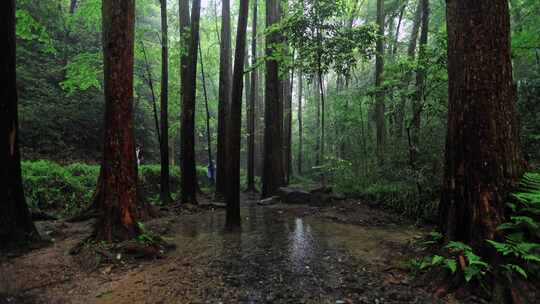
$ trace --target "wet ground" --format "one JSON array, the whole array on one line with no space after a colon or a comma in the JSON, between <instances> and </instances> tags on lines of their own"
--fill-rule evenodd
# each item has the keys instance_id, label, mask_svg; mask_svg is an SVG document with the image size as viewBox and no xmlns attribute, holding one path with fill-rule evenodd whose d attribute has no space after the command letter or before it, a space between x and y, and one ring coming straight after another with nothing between
<instances>
[{"instance_id":1,"label":"wet ground","mask_svg":"<svg viewBox=\"0 0 540 304\"><path fill-rule=\"evenodd\" d=\"M60 225L53 245L4 262L1 267L0 291L14 295L0 300L9 303L431 303L430 297L420 288L415 287L404 269L411 250L409 244L425 233L399 218L354 202L345 202L331 208L281 205L262 207L247 201L242 208L242 233L224 233L224 211L218 210L179 216L170 215L146 223L148 228L161 234L177 247L162 259L133 263L123 262L121 258L113 263L99 263L91 258L69 255L67 251L89 233L88 224Z\"/></svg>"}]
</instances>

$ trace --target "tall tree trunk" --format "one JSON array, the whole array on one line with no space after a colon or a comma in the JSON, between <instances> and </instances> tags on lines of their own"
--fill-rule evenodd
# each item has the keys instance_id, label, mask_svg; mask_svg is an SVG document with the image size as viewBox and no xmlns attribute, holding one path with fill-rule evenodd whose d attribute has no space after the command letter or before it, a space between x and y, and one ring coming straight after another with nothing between
<instances>
[{"instance_id":1,"label":"tall tree trunk","mask_svg":"<svg viewBox=\"0 0 540 304\"><path fill-rule=\"evenodd\" d=\"M500 233L496 228L504 221L505 197L517 182L522 173L522 165L518 126L516 119L516 89L513 82L510 48L510 28L508 4L506 0L447 0L449 98L448 113L448 127L446 147L444 182L442 200L440 206L440 220L441 228L447 239L465 242L478 249L481 254L490 256L490 252L484 240L498 238Z\"/></svg>"},{"instance_id":2,"label":"tall tree trunk","mask_svg":"<svg viewBox=\"0 0 540 304\"><path fill-rule=\"evenodd\" d=\"M70 3L70 11L69 9L70 14L74 14L76 10L77 6L77 0L71 0Z\"/></svg>"},{"instance_id":3,"label":"tall tree trunk","mask_svg":"<svg viewBox=\"0 0 540 304\"><path fill-rule=\"evenodd\" d=\"M94 228L94 232L96 240L113 241L120 241L134 238L139 232L136 223L134 210L137 198L137 166L135 153L133 105L133 68L134 52L135 0L104 0L102 5L103 27L102 31L104 59L104 89L106 106L105 111L105 134L101 172L100 198L97 207L100 214Z\"/></svg>"},{"instance_id":4,"label":"tall tree trunk","mask_svg":"<svg viewBox=\"0 0 540 304\"><path fill-rule=\"evenodd\" d=\"M190 37L188 49L187 67L182 89L183 93L182 98L181 131L181 200L182 204L197 204L196 194L198 189L196 170L195 151L195 116L196 94L196 79L199 36L200 0L194 0L192 6L190 28Z\"/></svg>"},{"instance_id":5,"label":"tall tree trunk","mask_svg":"<svg viewBox=\"0 0 540 304\"><path fill-rule=\"evenodd\" d=\"M298 88L297 92L298 96L298 134L299 138L298 159L298 175L302 175L303 150L303 127L302 123L303 123L302 119L303 115L302 110L303 112L302 105L303 82L303 73L302 69L300 69L298 75Z\"/></svg>"},{"instance_id":6,"label":"tall tree trunk","mask_svg":"<svg viewBox=\"0 0 540 304\"><path fill-rule=\"evenodd\" d=\"M384 58L384 25L385 23L384 0L377 0L377 15L378 35L376 43L376 57L375 76L376 98L375 112L376 128L376 150L378 165L381 166L384 164L385 154L386 127L385 124L385 95L383 86Z\"/></svg>"},{"instance_id":7,"label":"tall tree trunk","mask_svg":"<svg viewBox=\"0 0 540 304\"><path fill-rule=\"evenodd\" d=\"M156 136L158 143L161 143L160 125L158 116L157 112L157 103L156 96L153 83L153 78L150 64L148 60L144 43L141 39L141 46L144 59L147 81L151 94L152 107L156 134Z\"/></svg>"},{"instance_id":8,"label":"tall tree trunk","mask_svg":"<svg viewBox=\"0 0 540 304\"><path fill-rule=\"evenodd\" d=\"M321 126L320 127L321 131L320 148L320 156L319 160L323 165L325 162L325 106L324 85L323 83L324 81L322 73L319 69L318 76L318 81L320 101ZM326 184L324 172L321 176L321 180L323 187Z\"/></svg>"},{"instance_id":9,"label":"tall tree trunk","mask_svg":"<svg viewBox=\"0 0 540 304\"><path fill-rule=\"evenodd\" d=\"M187 72L189 61L188 63L188 58L189 36L190 31L189 27L190 23L189 4L189 0L179 0L179 33L181 45L180 56L180 102L181 104L183 99L184 93L184 89L186 86L185 82L187 78L186 74ZM181 129L179 126L178 131L179 136L181 133ZM175 154L174 151L174 143L173 146L173 158ZM180 158L182 158L182 153L180 149ZM182 166L180 161L180 167Z\"/></svg>"},{"instance_id":10,"label":"tall tree trunk","mask_svg":"<svg viewBox=\"0 0 540 304\"><path fill-rule=\"evenodd\" d=\"M321 154L320 143L321 137L320 126L321 108L320 101L321 97L320 90L318 83L318 79L317 81L314 76L312 79L313 91L315 100L317 104L316 113L316 131L315 129L316 135L315 149L316 155L315 166L319 166L320 164Z\"/></svg>"},{"instance_id":11,"label":"tall tree trunk","mask_svg":"<svg viewBox=\"0 0 540 304\"><path fill-rule=\"evenodd\" d=\"M429 15L429 0L420 0L422 7L421 30L420 36L418 60L417 59L418 66L416 72L416 87L415 94L412 105L412 118L411 125L412 129L411 136L410 159L412 168L416 168L417 157L419 146L419 136L421 124L421 112L422 112L425 95L426 67L426 50L428 39Z\"/></svg>"},{"instance_id":12,"label":"tall tree trunk","mask_svg":"<svg viewBox=\"0 0 540 304\"><path fill-rule=\"evenodd\" d=\"M283 144L284 148L284 154L283 158L284 164L284 176L285 184L288 185L289 183L291 172L291 157L292 149L291 151L292 137L292 87L293 71L287 71L287 75L283 83L283 93L284 117L283 136L284 140Z\"/></svg>"},{"instance_id":13,"label":"tall tree trunk","mask_svg":"<svg viewBox=\"0 0 540 304\"><path fill-rule=\"evenodd\" d=\"M414 18L407 50L407 59L412 62L415 58L415 54L419 31L422 12L422 0L417 0L417 6ZM397 115L396 124L397 126L396 135L398 139L402 139L403 133L404 121L407 98L405 94L400 97L400 101ZM412 77L412 71L408 70L403 76L402 83L403 89L407 90Z\"/></svg>"},{"instance_id":14,"label":"tall tree trunk","mask_svg":"<svg viewBox=\"0 0 540 304\"><path fill-rule=\"evenodd\" d=\"M279 68L277 60L273 59L267 59L266 64L265 91L265 122L264 145L263 178L262 197L267 197L273 195L284 182L283 161L283 141L282 137L283 125L283 111L281 93L281 84L279 78ZM279 10L279 4L277 0L266 0L266 24L268 28L280 21ZM277 33L273 33L266 36L266 57L271 58L275 51L272 45L280 42L280 38Z\"/></svg>"},{"instance_id":15,"label":"tall tree trunk","mask_svg":"<svg viewBox=\"0 0 540 304\"><path fill-rule=\"evenodd\" d=\"M21 163L18 139L18 99L16 81L16 55L15 16L16 7L14 0L5 0L0 7L0 30L3 41L4 55L0 57L0 69L5 81L0 88L0 111L1 139L2 155L2 165L0 170L2 178L2 196L0 204L0 251L18 243L24 243L38 237L37 232L32 221L24 196L21 172Z\"/></svg>"},{"instance_id":16,"label":"tall tree trunk","mask_svg":"<svg viewBox=\"0 0 540 304\"><path fill-rule=\"evenodd\" d=\"M235 62L233 76L233 82L229 120L227 128L228 135L227 150L227 155L228 159L227 166L228 188L227 195L226 226L229 230L239 228L241 223L240 212L240 155L241 133L242 105L243 77L246 49L246 36L248 16L249 0L240 0L240 5L238 19L235 54Z\"/></svg>"},{"instance_id":17,"label":"tall tree trunk","mask_svg":"<svg viewBox=\"0 0 540 304\"><path fill-rule=\"evenodd\" d=\"M254 179L255 171L255 113L256 112L255 105L257 104L258 90L258 72L255 67L257 63L257 17L258 19L257 10L257 0L253 0L252 30L251 51L252 60L251 83L251 90L249 98L248 112L247 116L248 122L248 140L247 175L247 191L251 192L255 191L255 183Z\"/></svg>"},{"instance_id":18,"label":"tall tree trunk","mask_svg":"<svg viewBox=\"0 0 540 304\"><path fill-rule=\"evenodd\" d=\"M169 156L168 111L168 34L167 11L167 0L160 0L161 4L162 47L162 62L161 85L161 110L160 114L161 125L160 144L161 170L160 195L162 203L167 204L171 201L170 187Z\"/></svg>"},{"instance_id":19,"label":"tall tree trunk","mask_svg":"<svg viewBox=\"0 0 540 304\"><path fill-rule=\"evenodd\" d=\"M201 72L203 92L205 104L206 118L206 128L207 146L209 170L214 170L214 167L212 155L211 141L210 120L210 112L209 107L207 90L206 83L206 76L204 71L203 56L201 48L199 44L199 56L200 56L199 60L201 68ZM211 177L213 177L214 172L213 171Z\"/></svg>"},{"instance_id":20,"label":"tall tree trunk","mask_svg":"<svg viewBox=\"0 0 540 304\"><path fill-rule=\"evenodd\" d=\"M394 58L397 53L399 44L398 44L401 27L404 13L407 6L407 4L408 0L405 0L401 7L398 19L398 23L397 23L396 28L392 49L392 58Z\"/></svg>"},{"instance_id":21,"label":"tall tree trunk","mask_svg":"<svg viewBox=\"0 0 540 304\"><path fill-rule=\"evenodd\" d=\"M227 160L226 151L226 147L228 140L226 136L228 133L226 129L228 118L228 113L231 101L231 32L230 9L230 0L222 0L222 14L220 54L219 81L218 129L217 152L217 170L216 193L216 197L221 198L225 198L227 184L226 167Z\"/></svg>"}]
</instances>

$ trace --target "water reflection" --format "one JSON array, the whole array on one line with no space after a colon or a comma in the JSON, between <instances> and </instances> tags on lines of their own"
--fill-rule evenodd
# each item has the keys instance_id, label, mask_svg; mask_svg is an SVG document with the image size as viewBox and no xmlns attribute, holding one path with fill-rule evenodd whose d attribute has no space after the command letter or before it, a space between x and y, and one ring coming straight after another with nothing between
<instances>
[{"instance_id":1,"label":"water reflection","mask_svg":"<svg viewBox=\"0 0 540 304\"><path fill-rule=\"evenodd\" d=\"M305 218L293 217L274 209L250 206L241 208L242 224L242 231L237 233L224 233L225 213L221 211L183 217L177 224L174 238L179 256L194 258L193 266L201 264L201 258L210 260L207 264L215 274L215 278L229 288L239 288L242 292L243 304L253 301L262 301L279 289L288 294L297 294L299 298L311 289L323 286L338 288L343 272L339 265L348 256L358 257L367 262L374 262L380 259L384 254L381 242L387 240L403 243L410 239L411 235L401 231L336 223L313 217Z\"/></svg>"},{"instance_id":2,"label":"water reflection","mask_svg":"<svg viewBox=\"0 0 540 304\"><path fill-rule=\"evenodd\" d=\"M294 218L294 230L289 237L290 239L290 244L289 248L290 254L290 259L293 266L295 270L299 272L304 271L305 268L310 266L307 265L312 258L314 253L313 246L313 236L311 232L311 228L309 224L305 224L303 218Z\"/></svg>"}]
</instances>

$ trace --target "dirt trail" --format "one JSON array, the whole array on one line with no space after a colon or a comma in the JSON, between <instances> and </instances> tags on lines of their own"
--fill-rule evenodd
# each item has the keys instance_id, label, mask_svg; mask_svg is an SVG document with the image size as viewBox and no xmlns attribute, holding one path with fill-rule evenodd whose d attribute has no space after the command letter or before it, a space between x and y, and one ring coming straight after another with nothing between
<instances>
[{"instance_id":1,"label":"dirt trail","mask_svg":"<svg viewBox=\"0 0 540 304\"><path fill-rule=\"evenodd\" d=\"M218 210L189 215L170 215L145 223L148 228L161 234L178 247L161 259L130 264L121 260L106 265L89 257L68 255L68 250L89 233L89 223L70 225L59 223L40 225L42 231L47 230L55 239L53 245L1 262L0 303L245 303L432 303L427 294L413 286L404 269L410 250L408 244L425 233L403 222L399 218L354 202L344 202L331 208L277 205L264 208L247 201L242 208L242 233L227 233L223 231L224 211Z\"/></svg>"}]
</instances>

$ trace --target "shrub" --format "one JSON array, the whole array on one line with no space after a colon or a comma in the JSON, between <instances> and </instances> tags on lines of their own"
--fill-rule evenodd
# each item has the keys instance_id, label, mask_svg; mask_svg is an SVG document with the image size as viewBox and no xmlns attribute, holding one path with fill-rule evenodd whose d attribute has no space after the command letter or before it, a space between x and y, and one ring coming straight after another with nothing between
<instances>
[{"instance_id":1,"label":"shrub","mask_svg":"<svg viewBox=\"0 0 540 304\"><path fill-rule=\"evenodd\" d=\"M94 165L89 165L77 163L67 166L62 166L56 163L43 160L37 161L23 161L22 166L23 184L28 205L32 209L39 209L49 211L54 211L62 215L70 215L77 212L90 201L94 190L96 186L96 182L99 172L99 167Z\"/></svg>"},{"instance_id":2,"label":"shrub","mask_svg":"<svg viewBox=\"0 0 540 304\"><path fill-rule=\"evenodd\" d=\"M23 182L27 203L31 209L37 209L61 216L68 216L76 214L86 207L91 201L99 174L99 165L92 165L81 163L75 163L65 166L51 161L40 160L38 161L22 161L22 168ZM159 202L160 180L160 166L155 164L139 166L139 183L141 199L153 202ZM180 190L180 170L176 167L171 167L170 185L174 199ZM201 187L209 187L206 168L198 166L197 173Z\"/></svg>"}]
</instances>

